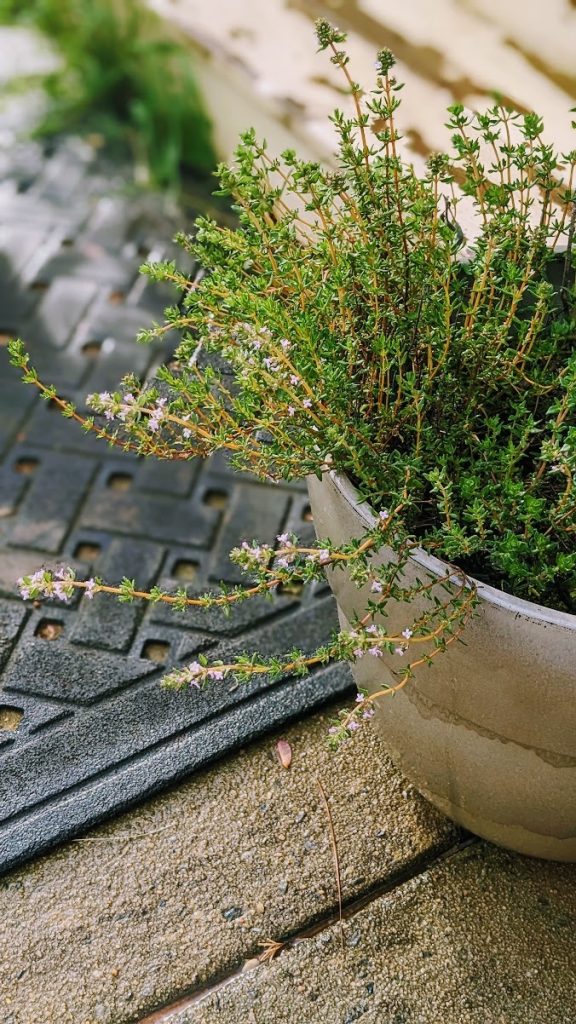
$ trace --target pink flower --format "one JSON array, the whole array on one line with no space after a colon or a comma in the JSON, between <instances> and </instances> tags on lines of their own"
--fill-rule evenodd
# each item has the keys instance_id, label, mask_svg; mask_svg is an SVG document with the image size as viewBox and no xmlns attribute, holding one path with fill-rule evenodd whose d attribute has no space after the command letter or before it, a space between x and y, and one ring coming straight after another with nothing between
<instances>
[{"instance_id":1,"label":"pink flower","mask_svg":"<svg viewBox=\"0 0 576 1024\"><path fill-rule=\"evenodd\" d=\"M224 677L224 672L217 668L209 669L207 673L209 677L214 680L222 680Z\"/></svg>"},{"instance_id":2,"label":"pink flower","mask_svg":"<svg viewBox=\"0 0 576 1024\"><path fill-rule=\"evenodd\" d=\"M382 657L382 652L380 648L378 647L373 647L368 649L368 653L373 656L376 657Z\"/></svg>"},{"instance_id":3,"label":"pink flower","mask_svg":"<svg viewBox=\"0 0 576 1024\"><path fill-rule=\"evenodd\" d=\"M310 408L312 405L312 400L309 398L307 398L302 401L302 405L306 408Z\"/></svg>"},{"instance_id":4,"label":"pink flower","mask_svg":"<svg viewBox=\"0 0 576 1024\"><path fill-rule=\"evenodd\" d=\"M372 581L371 590L374 593L381 593L383 589L383 585L380 581L376 580Z\"/></svg>"}]
</instances>

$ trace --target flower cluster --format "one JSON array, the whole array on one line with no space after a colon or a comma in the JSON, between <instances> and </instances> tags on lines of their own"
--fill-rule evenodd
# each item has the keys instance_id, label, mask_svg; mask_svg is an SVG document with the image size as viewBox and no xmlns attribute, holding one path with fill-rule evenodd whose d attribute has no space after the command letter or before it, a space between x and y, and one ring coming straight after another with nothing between
<instances>
[{"instance_id":1,"label":"flower cluster","mask_svg":"<svg viewBox=\"0 0 576 1024\"><path fill-rule=\"evenodd\" d=\"M18 579L17 584L22 598L26 600L39 600L45 598L55 598L66 602L71 599L76 588L76 576L74 570L69 567L63 567L55 571L41 569L30 575L24 576ZM92 597L97 585L95 579L82 584L86 588L87 596Z\"/></svg>"},{"instance_id":2,"label":"flower cluster","mask_svg":"<svg viewBox=\"0 0 576 1024\"><path fill-rule=\"evenodd\" d=\"M375 712L373 703L366 691L359 691L356 696L354 706L350 709L341 710L338 718L333 720L328 732L331 746L335 748L341 745L352 737L365 724L373 718Z\"/></svg>"},{"instance_id":3,"label":"flower cluster","mask_svg":"<svg viewBox=\"0 0 576 1024\"><path fill-rule=\"evenodd\" d=\"M96 412L104 416L107 421L117 421L127 428L143 427L152 434L157 433L163 423L169 415L168 399L164 397L157 397L153 391L145 391L137 395L130 391L113 393L106 391L90 394L87 398L88 405Z\"/></svg>"},{"instance_id":4,"label":"flower cluster","mask_svg":"<svg viewBox=\"0 0 576 1024\"><path fill-rule=\"evenodd\" d=\"M163 684L166 689L181 689L186 686L199 689L209 681L222 681L227 673L228 669L219 667L219 662L209 665L204 661L193 661L187 666L174 670L163 677Z\"/></svg>"}]
</instances>

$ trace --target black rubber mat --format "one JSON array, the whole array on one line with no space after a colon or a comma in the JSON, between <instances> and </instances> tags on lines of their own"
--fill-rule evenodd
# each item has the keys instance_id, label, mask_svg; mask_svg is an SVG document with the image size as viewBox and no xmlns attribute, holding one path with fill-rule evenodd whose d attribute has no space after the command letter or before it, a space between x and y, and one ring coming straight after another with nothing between
<instances>
[{"instance_id":1,"label":"black rubber mat","mask_svg":"<svg viewBox=\"0 0 576 1024\"><path fill-rule=\"evenodd\" d=\"M220 456L207 463L154 463L113 451L66 420L21 382L0 349L0 870L4 870L81 831L201 767L235 747L350 690L349 671L339 665L290 683L215 684L203 692L175 693L162 690L158 683L166 667L187 661L200 649L228 659L234 651L257 649L271 653L296 645L310 649L327 638L336 621L332 598L323 590L239 605L228 620L217 612L176 615L164 606L122 605L101 596L92 602L24 604L16 594L15 579L41 565L73 564L80 573L117 580L126 575L143 585L183 586L204 591L215 581L239 579L227 551L245 537L270 542L285 529L310 537L312 529L303 486L269 486L230 471ZM182 224L160 199L127 192L122 171L101 166L86 145L67 140L50 154L31 144L12 157L0 186L0 346L15 332L25 340L37 368L67 397L81 405L84 394L112 388L127 371L146 376L167 352L135 344L136 330L160 318L164 307L174 296L138 275L138 266L148 256L173 257L172 234Z\"/></svg>"}]
</instances>

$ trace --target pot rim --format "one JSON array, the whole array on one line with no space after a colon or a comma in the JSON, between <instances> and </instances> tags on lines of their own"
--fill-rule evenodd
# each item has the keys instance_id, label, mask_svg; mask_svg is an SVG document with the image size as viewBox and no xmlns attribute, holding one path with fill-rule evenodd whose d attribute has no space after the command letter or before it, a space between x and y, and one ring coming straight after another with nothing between
<instances>
[{"instance_id":1,"label":"pot rim","mask_svg":"<svg viewBox=\"0 0 576 1024\"><path fill-rule=\"evenodd\" d=\"M472 577L468 576L474 583L481 600L506 610L512 614L540 622L562 627L576 632L576 614L559 611L514 596L505 591L501 591ZM360 517L368 529L373 529L376 524L376 516L369 503L360 499L358 490L346 475L335 470L329 470L328 474L340 496ZM423 548L417 547L409 557L428 571L438 576L445 575L448 564L435 556L428 554Z\"/></svg>"}]
</instances>

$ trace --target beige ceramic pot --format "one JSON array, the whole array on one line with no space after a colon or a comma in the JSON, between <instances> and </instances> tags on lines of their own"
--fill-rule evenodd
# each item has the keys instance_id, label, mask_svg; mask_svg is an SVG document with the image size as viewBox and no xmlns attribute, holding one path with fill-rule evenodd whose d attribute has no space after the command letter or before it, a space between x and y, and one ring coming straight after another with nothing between
<instances>
[{"instance_id":1,"label":"beige ceramic pot","mask_svg":"<svg viewBox=\"0 0 576 1024\"><path fill-rule=\"evenodd\" d=\"M422 666L402 691L376 701L376 720L393 759L418 790L440 810L467 829L501 845L529 855L564 861L576 861L576 616L547 609L478 583L479 606L475 617L465 626L464 644L454 643L429 668ZM312 477L308 481L316 535L342 544L374 527L375 515L346 478L331 471L320 481ZM342 626L362 614L369 592L358 589L342 570L332 570L330 584L337 599ZM383 660L364 655L352 668L358 686L373 692L395 681ZM421 579L429 574L445 575L446 565L422 551L415 553L406 569L406 576ZM389 613L388 627L398 632L415 620L413 611L398 603ZM377 556L381 561L392 555L384 549Z\"/></svg>"}]
</instances>

